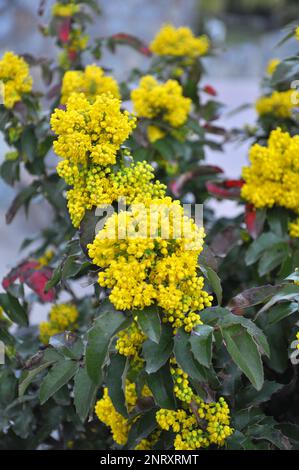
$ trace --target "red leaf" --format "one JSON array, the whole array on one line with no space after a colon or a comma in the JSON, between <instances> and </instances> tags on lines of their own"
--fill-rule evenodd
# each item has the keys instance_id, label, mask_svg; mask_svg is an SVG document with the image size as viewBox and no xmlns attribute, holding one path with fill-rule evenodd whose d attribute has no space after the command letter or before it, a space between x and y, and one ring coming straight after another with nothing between
<instances>
[{"instance_id":1,"label":"red leaf","mask_svg":"<svg viewBox=\"0 0 299 470\"><path fill-rule=\"evenodd\" d=\"M69 40L71 28L71 22L70 18L67 18L59 27L58 32L58 36L59 40L63 43L67 43Z\"/></svg>"},{"instance_id":2,"label":"red leaf","mask_svg":"<svg viewBox=\"0 0 299 470\"><path fill-rule=\"evenodd\" d=\"M207 182L206 185L207 191L213 196L218 198L231 199L240 199L240 189L243 184L243 180L226 180L228 181L216 182Z\"/></svg>"},{"instance_id":3,"label":"red leaf","mask_svg":"<svg viewBox=\"0 0 299 470\"><path fill-rule=\"evenodd\" d=\"M52 268L45 266L41 267L37 261L33 260L26 260L20 264L15 268L3 279L2 284L3 288L7 290L11 284L15 282L18 279L20 283L24 283L36 293L42 302L50 302L54 300L56 295L55 289L50 289L46 294L45 289L46 283L51 279L53 271Z\"/></svg>"},{"instance_id":4,"label":"red leaf","mask_svg":"<svg viewBox=\"0 0 299 470\"><path fill-rule=\"evenodd\" d=\"M203 87L203 91L208 94L212 96L217 96L217 92L214 87L213 87L210 85L206 85Z\"/></svg>"},{"instance_id":5,"label":"red leaf","mask_svg":"<svg viewBox=\"0 0 299 470\"><path fill-rule=\"evenodd\" d=\"M128 45L132 47L138 51L140 53L146 56L151 56L152 54L150 50L145 43L138 38L132 35L125 33L118 33L111 36L110 39L117 44L121 44Z\"/></svg>"},{"instance_id":6,"label":"red leaf","mask_svg":"<svg viewBox=\"0 0 299 470\"><path fill-rule=\"evenodd\" d=\"M248 232L251 236L255 240L261 233L263 229L265 217L265 214L261 211L257 211L253 205L251 204L247 204L245 210L245 221Z\"/></svg>"}]
</instances>

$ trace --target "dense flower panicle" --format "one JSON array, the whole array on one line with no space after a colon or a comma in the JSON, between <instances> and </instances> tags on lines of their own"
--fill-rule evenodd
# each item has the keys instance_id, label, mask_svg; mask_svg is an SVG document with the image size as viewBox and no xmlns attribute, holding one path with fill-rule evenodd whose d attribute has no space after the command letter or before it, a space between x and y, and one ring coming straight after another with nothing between
<instances>
[{"instance_id":1,"label":"dense flower panicle","mask_svg":"<svg viewBox=\"0 0 299 470\"><path fill-rule=\"evenodd\" d=\"M148 118L151 119L161 117L162 120L174 127L178 127L184 124L186 121L191 108L191 100L183 96L183 92L182 88L176 80L169 80L164 83L159 83L152 75L146 75L141 79L139 87L131 92L131 96L136 114L140 117Z\"/></svg>"},{"instance_id":2,"label":"dense flower panicle","mask_svg":"<svg viewBox=\"0 0 299 470\"><path fill-rule=\"evenodd\" d=\"M267 65L267 74L269 75L273 75L277 67L281 62L281 60L276 58L274 58L270 60Z\"/></svg>"},{"instance_id":3,"label":"dense flower panicle","mask_svg":"<svg viewBox=\"0 0 299 470\"><path fill-rule=\"evenodd\" d=\"M130 429L135 419L130 420L122 415L115 409L106 387L104 387L103 396L100 400L98 400L95 406L95 412L99 420L108 426L111 430L112 436L115 442L120 445L125 445L127 441ZM135 384L128 381L127 380L126 385L125 395L128 412L131 412L136 405L138 397ZM151 395L148 388L144 387L140 396L149 396Z\"/></svg>"},{"instance_id":4,"label":"dense flower panicle","mask_svg":"<svg viewBox=\"0 0 299 470\"><path fill-rule=\"evenodd\" d=\"M250 160L251 166L243 168L242 175L245 182L241 190L241 194L244 199L252 203L256 208L271 207L275 205L284 207L293 211L299 213L299 136L291 137L288 132L283 132L279 128L271 132L266 148L258 144L253 145L250 151Z\"/></svg>"},{"instance_id":5,"label":"dense flower panicle","mask_svg":"<svg viewBox=\"0 0 299 470\"><path fill-rule=\"evenodd\" d=\"M49 316L49 321L45 322L41 322L39 328L40 335L40 339L43 344L48 344L50 337L57 334L61 333L67 330L72 330L76 328L76 323L78 319L79 315L77 308L73 305L69 304L60 304L52 306Z\"/></svg>"},{"instance_id":6,"label":"dense flower panicle","mask_svg":"<svg viewBox=\"0 0 299 470\"><path fill-rule=\"evenodd\" d=\"M13 107L17 102L21 100L23 95L30 92L32 89L32 77L30 76L29 67L23 58L16 55L12 52L6 52L0 61L0 80L4 85L4 106L9 109Z\"/></svg>"},{"instance_id":7,"label":"dense flower panicle","mask_svg":"<svg viewBox=\"0 0 299 470\"><path fill-rule=\"evenodd\" d=\"M97 235L93 243L88 245L90 257L96 265L103 269L99 274L99 284L112 290L109 297L116 308L121 310L134 309L142 309L156 302L164 311L164 321L170 322L175 329L184 326L186 331L190 331L196 324L200 323L200 317L197 312L207 306L211 306L212 296L202 290L203 286L203 278L198 276L197 272L198 268L197 260L203 246L204 230L196 226L192 219L188 219L178 201L173 201L168 197L161 199L151 199L141 206L138 204L132 205L131 210L113 214L107 221L104 227Z\"/></svg>"},{"instance_id":8,"label":"dense flower panicle","mask_svg":"<svg viewBox=\"0 0 299 470\"><path fill-rule=\"evenodd\" d=\"M186 27L182 27L176 28L169 24L165 24L158 33L150 45L150 49L154 54L181 57L181 56L193 59L197 57L205 55L208 51L210 47L210 42L207 36L203 35L199 37L194 36L190 28Z\"/></svg>"},{"instance_id":9,"label":"dense flower panicle","mask_svg":"<svg viewBox=\"0 0 299 470\"><path fill-rule=\"evenodd\" d=\"M51 120L51 125L54 132L58 135L58 139L54 143L54 150L60 157L69 159L74 163L79 163L83 164L89 161L103 166L115 164L116 158L116 154L121 145L128 137L135 125L135 119L126 111L120 111L120 101L111 95L111 93L98 95L93 103L90 103L83 93L73 93L70 97L66 106L66 110L60 109L56 109L52 115Z\"/></svg>"},{"instance_id":10,"label":"dense flower panicle","mask_svg":"<svg viewBox=\"0 0 299 470\"><path fill-rule=\"evenodd\" d=\"M72 1L68 3L64 3L56 2L52 7L52 16L68 17L72 16L80 11L80 5L76 4L74 4L76 3Z\"/></svg>"},{"instance_id":11,"label":"dense flower panicle","mask_svg":"<svg viewBox=\"0 0 299 470\"><path fill-rule=\"evenodd\" d=\"M66 104L69 98L72 93L83 93L89 101L94 101L97 96L105 93L109 93L116 98L120 98L118 85L115 79L109 76L105 76L102 68L95 65L87 65L84 71L78 70L71 70L66 72L63 77L61 93L61 103Z\"/></svg>"},{"instance_id":12,"label":"dense flower panicle","mask_svg":"<svg viewBox=\"0 0 299 470\"><path fill-rule=\"evenodd\" d=\"M264 96L258 99L255 105L257 113L261 116L265 115L270 114L278 118L286 119L292 117L293 110L297 106L292 102L292 98L295 92L294 90L288 90L286 91L275 91L269 96Z\"/></svg>"}]
</instances>

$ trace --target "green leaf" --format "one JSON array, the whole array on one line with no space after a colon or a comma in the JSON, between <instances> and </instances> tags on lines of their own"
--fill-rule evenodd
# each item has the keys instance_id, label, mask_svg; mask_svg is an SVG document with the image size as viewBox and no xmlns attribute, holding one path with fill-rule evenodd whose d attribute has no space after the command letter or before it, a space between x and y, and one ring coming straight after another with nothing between
<instances>
[{"instance_id":1,"label":"green leaf","mask_svg":"<svg viewBox=\"0 0 299 470\"><path fill-rule=\"evenodd\" d=\"M191 333L189 342L191 346L191 350L196 360L205 367L209 367L211 363L212 353L212 346L213 334L214 328L208 325L198 325Z\"/></svg>"},{"instance_id":2,"label":"green leaf","mask_svg":"<svg viewBox=\"0 0 299 470\"><path fill-rule=\"evenodd\" d=\"M289 450L290 448L289 443L285 442L287 441L279 429L275 429L272 425L264 424L257 424L252 426L247 430L250 436L257 440L264 440L268 441L279 449L284 450Z\"/></svg>"},{"instance_id":3,"label":"green leaf","mask_svg":"<svg viewBox=\"0 0 299 470\"><path fill-rule=\"evenodd\" d=\"M20 303L18 299L9 293L0 293L0 304L4 311L10 319L13 322L21 326L28 326L28 317L25 309Z\"/></svg>"},{"instance_id":4,"label":"green leaf","mask_svg":"<svg viewBox=\"0 0 299 470\"><path fill-rule=\"evenodd\" d=\"M282 264L288 256L289 252L288 246L286 242L281 242L274 245L268 250L263 253L259 261L258 266L258 272L260 276L263 276L270 272Z\"/></svg>"},{"instance_id":5,"label":"green leaf","mask_svg":"<svg viewBox=\"0 0 299 470\"><path fill-rule=\"evenodd\" d=\"M284 240L280 237L271 232L267 232L269 233L264 233L253 242L250 246L246 254L245 258L245 262L248 267L258 261L262 253L267 250L272 246Z\"/></svg>"},{"instance_id":6,"label":"green leaf","mask_svg":"<svg viewBox=\"0 0 299 470\"><path fill-rule=\"evenodd\" d=\"M220 319L218 325L221 327L225 327L233 325L238 324L242 325L248 332L252 337L260 348L263 353L270 357L270 350L267 339L263 331L254 323L251 320L244 317L235 315L234 314L230 314Z\"/></svg>"},{"instance_id":7,"label":"green leaf","mask_svg":"<svg viewBox=\"0 0 299 470\"><path fill-rule=\"evenodd\" d=\"M38 367L34 369L29 371L25 371L22 375L19 382L19 397L23 396L27 389L27 388L37 375L44 370L49 367L53 364L53 361L49 361L42 364Z\"/></svg>"},{"instance_id":8,"label":"green leaf","mask_svg":"<svg viewBox=\"0 0 299 470\"><path fill-rule=\"evenodd\" d=\"M185 332L183 328L180 328L174 338L174 354L177 362L180 367L193 379L201 382L206 380L207 376L205 368L196 361L191 351L191 347L189 341L189 334Z\"/></svg>"},{"instance_id":9,"label":"green leaf","mask_svg":"<svg viewBox=\"0 0 299 470\"><path fill-rule=\"evenodd\" d=\"M98 384L102 381L102 368L105 362L110 343L113 337L120 329L128 325L128 318L122 313L115 310L112 305L105 312L97 318L94 325L89 331L86 352L86 361L87 371L91 379Z\"/></svg>"},{"instance_id":10,"label":"green leaf","mask_svg":"<svg viewBox=\"0 0 299 470\"><path fill-rule=\"evenodd\" d=\"M151 374L148 374L146 378L149 387L153 395L156 404L161 408L171 409L175 409L176 404L173 392L173 382L171 374L169 369L169 365L165 364L163 367L156 372Z\"/></svg>"},{"instance_id":11,"label":"green leaf","mask_svg":"<svg viewBox=\"0 0 299 470\"><path fill-rule=\"evenodd\" d=\"M151 340L156 343L158 343L160 339L161 333L161 322L158 310L158 308L154 306L145 309L137 312L138 323L144 334Z\"/></svg>"},{"instance_id":12,"label":"green leaf","mask_svg":"<svg viewBox=\"0 0 299 470\"><path fill-rule=\"evenodd\" d=\"M216 272L210 267L206 266L201 266L200 268L204 275L208 281L211 287L213 292L215 292L219 306L222 302L222 288L220 279Z\"/></svg>"},{"instance_id":13,"label":"green leaf","mask_svg":"<svg viewBox=\"0 0 299 470\"><path fill-rule=\"evenodd\" d=\"M160 139L151 144L161 155L161 156L167 160L172 160L173 158L174 151L170 141L166 138L162 139Z\"/></svg>"},{"instance_id":14,"label":"green leaf","mask_svg":"<svg viewBox=\"0 0 299 470\"><path fill-rule=\"evenodd\" d=\"M109 395L116 410L121 414L126 417L128 417L128 413L126 405L125 392L125 386L127 367L127 360L125 356L118 354L116 354L110 357L110 363L108 367L107 374L107 379L106 381Z\"/></svg>"},{"instance_id":15,"label":"green leaf","mask_svg":"<svg viewBox=\"0 0 299 470\"><path fill-rule=\"evenodd\" d=\"M68 279L77 275L81 269L82 265L82 262L78 261L78 257L77 255L68 256L62 267L61 276L64 279Z\"/></svg>"},{"instance_id":16,"label":"green leaf","mask_svg":"<svg viewBox=\"0 0 299 470\"><path fill-rule=\"evenodd\" d=\"M143 356L146 362L145 370L149 373L155 372L161 368L166 362L169 358L172 352L173 348L173 335L172 326L163 324L162 331L159 343L149 340L151 339L145 341L142 348Z\"/></svg>"},{"instance_id":17,"label":"green leaf","mask_svg":"<svg viewBox=\"0 0 299 470\"><path fill-rule=\"evenodd\" d=\"M260 353L255 342L244 326L236 324L222 328L221 329L222 335L227 349L233 360L248 378L256 389L259 390L263 387L264 376L262 363Z\"/></svg>"},{"instance_id":18,"label":"green leaf","mask_svg":"<svg viewBox=\"0 0 299 470\"><path fill-rule=\"evenodd\" d=\"M274 296L259 310L258 314L260 314L268 310L279 301L294 300L299 299L299 286L294 284L287 284L283 286L282 286Z\"/></svg>"},{"instance_id":19,"label":"green leaf","mask_svg":"<svg viewBox=\"0 0 299 470\"><path fill-rule=\"evenodd\" d=\"M257 305L266 301L270 298L280 289L282 285L273 286L271 285L264 285L266 286L256 287L245 290L231 299L228 305L229 309L242 308L246 308L251 307Z\"/></svg>"},{"instance_id":20,"label":"green leaf","mask_svg":"<svg viewBox=\"0 0 299 470\"><path fill-rule=\"evenodd\" d=\"M283 302L273 307L269 310L267 315L269 324L274 324L279 322L290 315L296 312L298 312L299 306L298 302Z\"/></svg>"},{"instance_id":21,"label":"green leaf","mask_svg":"<svg viewBox=\"0 0 299 470\"><path fill-rule=\"evenodd\" d=\"M30 186L26 187L20 191L14 199L9 208L6 214L6 223L9 224L11 223L19 209L24 205L27 207L32 198L38 194L37 190L39 186L39 182L33 182Z\"/></svg>"},{"instance_id":22,"label":"green leaf","mask_svg":"<svg viewBox=\"0 0 299 470\"><path fill-rule=\"evenodd\" d=\"M157 427L156 416L156 408L147 412L140 416L140 417L131 427L127 441L126 448L134 450L135 448L142 439L146 439Z\"/></svg>"},{"instance_id":23,"label":"green leaf","mask_svg":"<svg viewBox=\"0 0 299 470\"><path fill-rule=\"evenodd\" d=\"M265 380L263 385L260 391L256 391L250 384L242 390L237 393L236 398L236 408L242 408L255 406L270 400L273 394L277 392L282 389L285 385L271 381Z\"/></svg>"},{"instance_id":24,"label":"green leaf","mask_svg":"<svg viewBox=\"0 0 299 470\"><path fill-rule=\"evenodd\" d=\"M78 369L79 365L75 361L69 360L63 360L54 365L44 379L41 385L39 395L40 401L42 405L62 387L71 380L76 373Z\"/></svg>"},{"instance_id":25,"label":"green leaf","mask_svg":"<svg viewBox=\"0 0 299 470\"><path fill-rule=\"evenodd\" d=\"M61 281L62 273L62 267L60 264L54 271L52 277L46 284L45 288L45 292L47 292L54 287Z\"/></svg>"},{"instance_id":26,"label":"green leaf","mask_svg":"<svg viewBox=\"0 0 299 470\"><path fill-rule=\"evenodd\" d=\"M82 422L85 421L89 413L94 405L95 400L97 391L97 386L90 378L86 370L86 367L80 367L77 372L75 376L74 383L74 403L76 411Z\"/></svg>"},{"instance_id":27,"label":"green leaf","mask_svg":"<svg viewBox=\"0 0 299 470\"><path fill-rule=\"evenodd\" d=\"M21 140L22 151L24 159L33 162L37 155L37 139L35 135L34 128L34 126L30 126L26 127L22 135Z\"/></svg>"}]
</instances>

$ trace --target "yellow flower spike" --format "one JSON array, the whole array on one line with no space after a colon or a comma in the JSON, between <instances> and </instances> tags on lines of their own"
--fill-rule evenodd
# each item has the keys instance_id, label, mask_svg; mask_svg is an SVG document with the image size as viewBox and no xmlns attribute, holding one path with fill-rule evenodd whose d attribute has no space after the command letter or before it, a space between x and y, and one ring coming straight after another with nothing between
<instances>
[{"instance_id":1,"label":"yellow flower spike","mask_svg":"<svg viewBox=\"0 0 299 470\"><path fill-rule=\"evenodd\" d=\"M294 104L292 99L294 95L294 92L296 97L296 92L293 90L289 90L287 91L275 91L269 96L264 96L258 99L255 105L257 113L261 116L271 114L276 117L284 119L291 118L293 110L296 104ZM299 96L297 92L297 97Z\"/></svg>"}]
</instances>

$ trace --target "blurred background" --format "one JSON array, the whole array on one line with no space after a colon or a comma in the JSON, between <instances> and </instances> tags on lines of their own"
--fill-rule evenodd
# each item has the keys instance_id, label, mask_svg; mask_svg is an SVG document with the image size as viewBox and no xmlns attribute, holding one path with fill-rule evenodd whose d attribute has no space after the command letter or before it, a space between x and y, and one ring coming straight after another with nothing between
<instances>
[{"instance_id":1,"label":"blurred background","mask_svg":"<svg viewBox=\"0 0 299 470\"><path fill-rule=\"evenodd\" d=\"M295 40L286 43L277 49L276 45L285 33L282 28L299 18L299 0L125 0L97 0L102 10L102 14L90 30L90 38L109 35L120 32L127 32L147 41L151 40L163 22L169 22L178 25L190 25L195 33L207 32L215 45L215 56L205 60L207 74L203 81L203 85L210 84L217 90L219 100L225 103L226 109L219 123L229 128L255 123L255 112L252 108L231 117L227 116L230 111L245 103L253 103L259 95L259 85L269 59L286 57L296 50ZM52 4L52 0L46 1L46 14L42 19L36 15L40 0L0 0L0 52L12 50L18 53L29 52L36 55L56 56L56 51L51 39L45 38L38 32L38 25L46 20ZM4 214L15 193L15 189L10 188L0 181L0 254L1 258L0 271L0 279L20 258L18 251L22 238L32 234L49 221L49 210L42 201L31 206L28 219L20 212L10 227L5 225ZM224 168L227 176L239 178L242 166L246 163L248 148L248 144L228 144L225 149L225 153L208 152L208 161ZM124 78L126 72L134 66L142 67L146 59L130 49L120 48L116 54L105 54L99 65L113 69L115 76ZM213 205L220 216L235 213L239 210L233 203L221 202ZM0 141L0 159L4 156L5 148L4 143ZM39 85L39 77L35 77L36 89Z\"/></svg>"}]
</instances>

